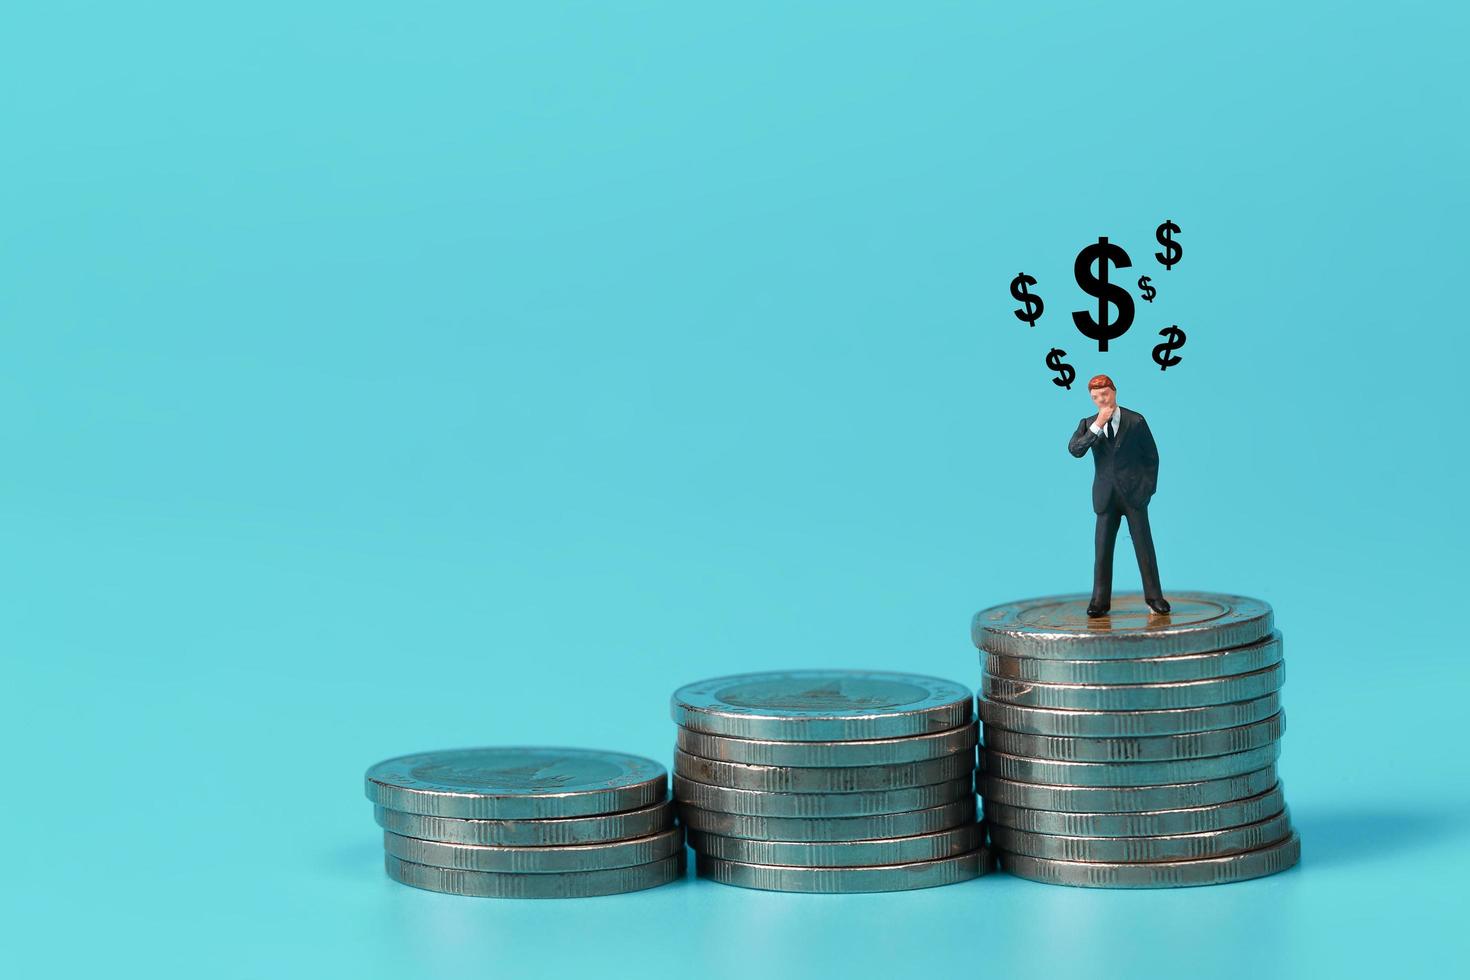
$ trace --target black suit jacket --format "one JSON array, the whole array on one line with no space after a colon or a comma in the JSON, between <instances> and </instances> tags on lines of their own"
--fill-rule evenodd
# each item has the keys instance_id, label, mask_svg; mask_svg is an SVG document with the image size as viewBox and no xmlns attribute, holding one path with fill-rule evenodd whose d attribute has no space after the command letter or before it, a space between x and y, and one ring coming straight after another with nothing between
<instances>
[{"instance_id":1,"label":"black suit jacket","mask_svg":"<svg viewBox=\"0 0 1470 980\"><path fill-rule=\"evenodd\" d=\"M1155 442L1143 416L1119 405L1117 411L1117 433L1113 440L1092 434L1090 427L1096 420L1096 415L1082 419L1069 442L1069 453L1079 458L1092 451L1095 467L1093 490L1093 505L1096 513L1105 513L1114 494L1127 506L1135 508L1145 507L1156 490L1159 459Z\"/></svg>"}]
</instances>

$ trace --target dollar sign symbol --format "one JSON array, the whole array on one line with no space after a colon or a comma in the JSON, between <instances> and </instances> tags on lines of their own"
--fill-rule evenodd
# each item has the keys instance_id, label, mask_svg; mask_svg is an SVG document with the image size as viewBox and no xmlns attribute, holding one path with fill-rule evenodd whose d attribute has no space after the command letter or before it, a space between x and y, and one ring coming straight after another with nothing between
<instances>
[{"instance_id":1,"label":"dollar sign symbol","mask_svg":"<svg viewBox=\"0 0 1470 980\"><path fill-rule=\"evenodd\" d=\"M1171 353L1184 345L1186 340L1185 333L1175 325L1159 330L1159 335L1165 337L1165 342L1155 346L1152 352L1152 359L1160 365L1161 371L1181 362L1181 357L1177 355L1171 356Z\"/></svg>"},{"instance_id":2,"label":"dollar sign symbol","mask_svg":"<svg viewBox=\"0 0 1470 980\"><path fill-rule=\"evenodd\" d=\"M1074 273L1079 286L1087 293L1099 298L1098 316L1095 321L1088 311L1073 311L1072 316L1079 331L1086 337L1098 341L1100 353L1108 351L1108 341L1122 336L1130 327L1134 317L1134 304L1132 296L1122 286L1109 282L1109 263L1123 269L1132 265L1126 251L1103 236L1096 243L1087 245L1079 252L1074 265ZM1110 325L1108 314L1109 301L1118 308L1118 319ZM1098 275L1094 276L1090 268L1095 261L1099 265Z\"/></svg>"},{"instance_id":3,"label":"dollar sign symbol","mask_svg":"<svg viewBox=\"0 0 1470 980\"><path fill-rule=\"evenodd\" d=\"M1166 252L1156 252L1155 255L1159 262L1164 265L1167 271L1182 258L1182 246L1172 239L1171 235L1180 233L1181 229L1167 218L1156 230L1156 237L1159 243L1164 246Z\"/></svg>"},{"instance_id":4,"label":"dollar sign symbol","mask_svg":"<svg viewBox=\"0 0 1470 980\"><path fill-rule=\"evenodd\" d=\"M1142 276L1138 281L1138 285L1142 293L1142 298L1151 303L1154 299L1156 295L1156 289L1150 283L1152 279L1148 276Z\"/></svg>"},{"instance_id":5,"label":"dollar sign symbol","mask_svg":"<svg viewBox=\"0 0 1470 980\"><path fill-rule=\"evenodd\" d=\"M1058 372L1061 376L1051 379L1053 384L1070 390L1071 384L1075 378L1075 371L1071 366L1061 361L1061 358L1065 356L1066 352L1054 347L1045 358L1046 365L1050 370Z\"/></svg>"},{"instance_id":6,"label":"dollar sign symbol","mask_svg":"<svg viewBox=\"0 0 1470 980\"><path fill-rule=\"evenodd\" d=\"M1043 311L1044 305L1040 297L1028 292L1027 286L1036 286L1037 280L1033 277L1023 273L1017 275L1011 282L1011 293L1014 298L1025 305L1025 310L1016 310L1012 312L1019 319L1033 327Z\"/></svg>"}]
</instances>

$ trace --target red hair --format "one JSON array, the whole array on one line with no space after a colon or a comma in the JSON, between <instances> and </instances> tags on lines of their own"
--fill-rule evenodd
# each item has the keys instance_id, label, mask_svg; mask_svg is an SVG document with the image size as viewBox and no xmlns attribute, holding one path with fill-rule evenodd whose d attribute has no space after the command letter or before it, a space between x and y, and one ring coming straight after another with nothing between
<instances>
[{"instance_id":1,"label":"red hair","mask_svg":"<svg viewBox=\"0 0 1470 980\"><path fill-rule=\"evenodd\" d=\"M1109 388L1116 391L1116 387L1111 378L1104 374L1100 374L1093 377L1088 383L1088 391L1104 388Z\"/></svg>"}]
</instances>

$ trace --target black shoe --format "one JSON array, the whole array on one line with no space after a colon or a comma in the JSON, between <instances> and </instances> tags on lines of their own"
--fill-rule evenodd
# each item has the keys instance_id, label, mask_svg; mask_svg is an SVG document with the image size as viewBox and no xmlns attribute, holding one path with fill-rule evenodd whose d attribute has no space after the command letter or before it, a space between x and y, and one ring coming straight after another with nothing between
<instances>
[{"instance_id":1,"label":"black shoe","mask_svg":"<svg viewBox=\"0 0 1470 980\"><path fill-rule=\"evenodd\" d=\"M1151 610L1156 613L1161 615L1165 615L1171 613L1171 606L1164 598L1160 597L1159 598L1147 599L1146 603Z\"/></svg>"},{"instance_id":2,"label":"black shoe","mask_svg":"<svg viewBox=\"0 0 1470 980\"><path fill-rule=\"evenodd\" d=\"M1097 618L1108 614L1110 606L1106 605L1101 605L1094 603L1090 603L1087 608L1086 613L1089 618Z\"/></svg>"}]
</instances>

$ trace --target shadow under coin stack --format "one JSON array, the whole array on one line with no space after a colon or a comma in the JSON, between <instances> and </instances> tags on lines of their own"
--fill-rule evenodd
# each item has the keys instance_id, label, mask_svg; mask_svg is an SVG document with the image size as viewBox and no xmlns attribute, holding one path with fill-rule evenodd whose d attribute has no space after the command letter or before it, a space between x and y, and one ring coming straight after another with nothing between
<instances>
[{"instance_id":1,"label":"shadow under coin stack","mask_svg":"<svg viewBox=\"0 0 1470 980\"><path fill-rule=\"evenodd\" d=\"M399 757L376 764L366 772L366 792L384 834L387 874L399 882L427 890L467 896L517 898L569 898L629 892L665 884L682 876L685 864L682 828L676 827L665 767L652 760L619 753L567 748L503 747L437 751Z\"/></svg>"},{"instance_id":2,"label":"shadow under coin stack","mask_svg":"<svg viewBox=\"0 0 1470 980\"><path fill-rule=\"evenodd\" d=\"M751 674L719 678L685 686L672 695L672 713L678 727L674 790L700 875L727 884L777 891L837 893L895 891L949 884L979 876L991 866L976 813L973 785L977 733L970 690L949 681L909 674L815 670Z\"/></svg>"},{"instance_id":3,"label":"shadow under coin stack","mask_svg":"<svg viewBox=\"0 0 1470 980\"><path fill-rule=\"evenodd\" d=\"M1087 618L1087 596L1065 596L1011 603L982 611L974 618L973 639L982 652L984 675L979 712L984 725L979 786L994 849L1001 867L1015 875L1049 883L1099 887L1169 887L1215 884L1266 876L1298 863L1301 843L1291 826L1275 767L1284 723L1279 694L1283 679L1282 643L1269 604L1244 597L1206 593L1170 593L1171 614L1154 615L1137 595L1118 597L1109 617Z\"/></svg>"}]
</instances>

